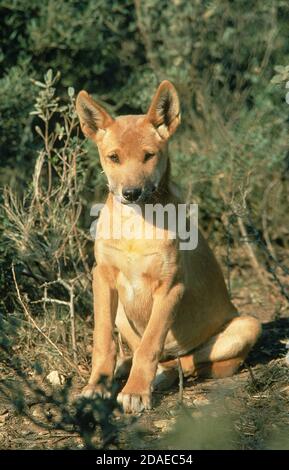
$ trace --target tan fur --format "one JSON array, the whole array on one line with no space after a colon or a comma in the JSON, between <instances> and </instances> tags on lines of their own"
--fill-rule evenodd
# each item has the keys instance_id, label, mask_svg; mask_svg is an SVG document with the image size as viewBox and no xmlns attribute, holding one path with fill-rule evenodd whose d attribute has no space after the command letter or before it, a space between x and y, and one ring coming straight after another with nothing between
<instances>
[{"instance_id":1,"label":"tan fur","mask_svg":"<svg viewBox=\"0 0 289 470\"><path fill-rule=\"evenodd\" d=\"M118 398L126 412L137 412L151 407L151 395L153 386L167 378L170 384L176 376L177 356L181 357L181 362L185 375L203 373L223 377L236 371L256 341L261 331L259 321L250 317L240 317L230 300L219 265L201 233L196 250L186 251L179 250L179 240L170 239L168 228L163 228L163 239L114 239L97 239L95 245L96 266L93 273L93 283L95 322L92 370L89 382L84 391L85 396L101 391L98 383L101 376L107 376L111 381L115 369L116 355L114 329L115 323L122 337L126 341L132 352L132 364L127 382ZM147 114L139 116L122 116L114 119L85 92L80 92L77 99L77 111L84 134L94 140L98 148L103 169L108 179L110 190L106 203L110 216L124 206L123 192L126 187L139 187L148 199L140 200L139 205L142 211L145 202L177 205L180 201L171 188L169 180L169 163L167 151L167 140L174 132L180 121L180 109L176 90L170 82L164 80L157 91ZM138 223L144 227L147 223L141 212ZM126 223L131 214L128 210L121 223ZM159 371L154 382L159 363ZM145 161L147 153L151 156ZM117 200L119 205L113 203Z\"/></svg>"}]
</instances>

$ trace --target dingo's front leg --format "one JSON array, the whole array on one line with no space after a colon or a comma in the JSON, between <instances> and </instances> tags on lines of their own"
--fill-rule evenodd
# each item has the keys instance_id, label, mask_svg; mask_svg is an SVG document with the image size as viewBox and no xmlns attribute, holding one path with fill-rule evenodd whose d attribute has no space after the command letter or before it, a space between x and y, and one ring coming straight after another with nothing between
<instances>
[{"instance_id":1,"label":"dingo's front leg","mask_svg":"<svg viewBox=\"0 0 289 470\"><path fill-rule=\"evenodd\" d=\"M113 285L113 273L111 269L106 266L99 265L93 271L93 285L94 307L94 327L93 342L92 369L90 378L88 384L83 390L82 395L88 397L92 396L97 393L104 394L105 392L102 384L99 384L100 379L107 379L110 384L114 372L116 357L116 347L113 335L117 307L118 297L116 289L112 287Z\"/></svg>"},{"instance_id":2,"label":"dingo's front leg","mask_svg":"<svg viewBox=\"0 0 289 470\"><path fill-rule=\"evenodd\" d=\"M154 301L151 316L141 341L140 346L135 350L131 371L128 380L121 392L118 396L118 400L122 405L125 412L139 412L145 409L151 409L151 399L152 385L168 331L172 323L175 311L184 291L184 286L181 284L176 284L172 286L167 283L157 289L154 295Z\"/></svg>"}]
</instances>

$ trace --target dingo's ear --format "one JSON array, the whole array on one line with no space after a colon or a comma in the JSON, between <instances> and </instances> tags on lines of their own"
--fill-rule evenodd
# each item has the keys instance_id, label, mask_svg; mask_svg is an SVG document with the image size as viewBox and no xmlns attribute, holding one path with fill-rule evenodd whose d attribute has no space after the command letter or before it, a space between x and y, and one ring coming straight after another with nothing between
<instances>
[{"instance_id":1,"label":"dingo's ear","mask_svg":"<svg viewBox=\"0 0 289 470\"><path fill-rule=\"evenodd\" d=\"M99 105L93 99L85 90L79 92L76 101L76 109L80 122L81 128L85 136L92 138L94 137L99 129L104 129L113 122L113 118Z\"/></svg>"},{"instance_id":2,"label":"dingo's ear","mask_svg":"<svg viewBox=\"0 0 289 470\"><path fill-rule=\"evenodd\" d=\"M175 132L180 122L180 105L178 95L176 90L172 83L166 80L161 82L157 91L153 98L147 114L148 119L155 127L162 138L167 139Z\"/></svg>"}]
</instances>

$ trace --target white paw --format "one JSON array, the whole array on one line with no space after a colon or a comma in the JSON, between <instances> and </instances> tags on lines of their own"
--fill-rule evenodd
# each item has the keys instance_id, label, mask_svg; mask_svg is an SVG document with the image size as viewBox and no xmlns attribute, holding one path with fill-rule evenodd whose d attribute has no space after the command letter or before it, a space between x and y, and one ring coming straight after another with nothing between
<instances>
[{"instance_id":1,"label":"white paw","mask_svg":"<svg viewBox=\"0 0 289 470\"><path fill-rule=\"evenodd\" d=\"M111 392L107 390L102 386L97 384L98 385L94 385L88 384L89 385L85 386L80 395L80 397L91 398L95 398L98 396L102 397L103 398L110 398L111 396Z\"/></svg>"},{"instance_id":2,"label":"white paw","mask_svg":"<svg viewBox=\"0 0 289 470\"><path fill-rule=\"evenodd\" d=\"M117 399L118 403L122 405L123 411L126 413L139 413L145 410L147 410L151 409L152 405L151 404L151 393L139 394L125 393L121 392L120 394L119 392Z\"/></svg>"}]
</instances>

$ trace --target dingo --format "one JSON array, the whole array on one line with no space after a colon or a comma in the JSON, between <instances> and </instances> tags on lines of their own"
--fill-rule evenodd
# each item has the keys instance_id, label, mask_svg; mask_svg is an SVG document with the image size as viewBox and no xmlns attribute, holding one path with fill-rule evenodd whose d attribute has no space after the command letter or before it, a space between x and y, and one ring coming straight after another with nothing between
<instances>
[{"instance_id":1,"label":"dingo","mask_svg":"<svg viewBox=\"0 0 289 470\"><path fill-rule=\"evenodd\" d=\"M164 225L162 238L130 237L97 237L95 244L95 254L97 265L93 271L94 315L95 322L91 377L82 394L90 396L104 391L98 380L104 375L111 381L115 371L117 350L114 335L115 324L131 351L132 357L125 359L116 373L125 372L129 375L126 384L117 397L125 412L138 412L151 407L152 389L168 387L177 377L179 360L185 376L192 375L223 377L233 374L237 370L260 335L261 329L259 321L252 317L239 315L229 298L221 270L213 254L200 232L197 247L189 251L179 250L179 238L170 238L168 227ZM113 118L83 90L78 94L76 107L83 133L94 141L98 148L102 167L107 177L110 191L106 203L111 215L119 208L129 208L132 202L140 206L139 223L145 225L149 223L142 215L144 206L149 203L173 204L177 207L180 202L170 182L170 168L166 142L180 124L180 106L176 90L170 81L163 81L156 92L146 115L130 115ZM120 220L126 224L131 212L127 210Z\"/></svg>"}]
</instances>

